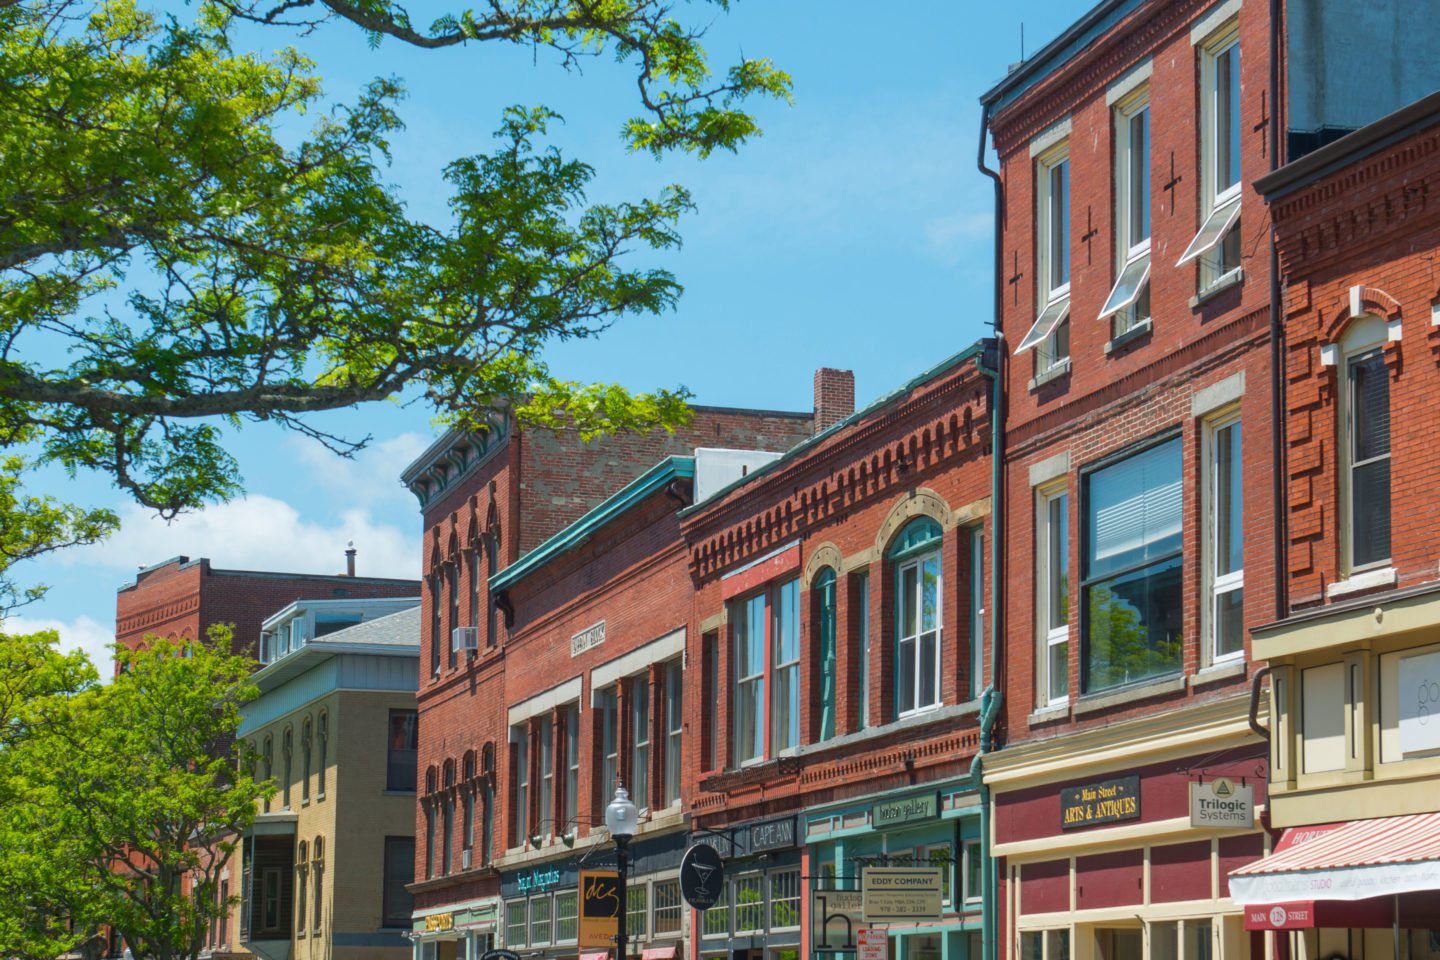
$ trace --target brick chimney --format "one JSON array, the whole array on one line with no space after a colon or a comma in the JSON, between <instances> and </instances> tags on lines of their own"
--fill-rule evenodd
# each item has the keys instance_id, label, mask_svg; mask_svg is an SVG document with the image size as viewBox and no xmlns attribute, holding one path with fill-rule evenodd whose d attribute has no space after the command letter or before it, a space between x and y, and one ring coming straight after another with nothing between
<instances>
[{"instance_id":1,"label":"brick chimney","mask_svg":"<svg viewBox=\"0 0 1440 960\"><path fill-rule=\"evenodd\" d=\"M854 413L854 376L852 371L829 368L818 368L814 376L814 432L818 434Z\"/></svg>"}]
</instances>

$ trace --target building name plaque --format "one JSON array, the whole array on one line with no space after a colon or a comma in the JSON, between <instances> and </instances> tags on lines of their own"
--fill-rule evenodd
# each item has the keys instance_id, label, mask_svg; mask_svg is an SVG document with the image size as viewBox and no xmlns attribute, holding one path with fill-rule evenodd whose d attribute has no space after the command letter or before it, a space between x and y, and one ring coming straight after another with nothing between
<instances>
[{"instance_id":1,"label":"building name plaque","mask_svg":"<svg viewBox=\"0 0 1440 960\"><path fill-rule=\"evenodd\" d=\"M876 803L872 809L872 826L877 829L888 826L934 819L939 816L939 796L937 792Z\"/></svg>"},{"instance_id":2,"label":"building name plaque","mask_svg":"<svg viewBox=\"0 0 1440 960\"><path fill-rule=\"evenodd\" d=\"M1061 828L1068 829L1140 818L1140 777L1128 776L1074 787L1062 788L1061 793Z\"/></svg>"},{"instance_id":3,"label":"building name plaque","mask_svg":"<svg viewBox=\"0 0 1440 960\"><path fill-rule=\"evenodd\" d=\"M602 620L572 636L570 656L574 657L603 643L605 639L606 622Z\"/></svg>"}]
</instances>

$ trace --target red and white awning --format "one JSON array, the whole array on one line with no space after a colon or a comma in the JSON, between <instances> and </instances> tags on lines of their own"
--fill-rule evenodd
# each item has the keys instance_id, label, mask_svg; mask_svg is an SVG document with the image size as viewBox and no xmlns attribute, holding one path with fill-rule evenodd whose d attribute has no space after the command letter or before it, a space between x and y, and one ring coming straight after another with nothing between
<instances>
[{"instance_id":1,"label":"red and white awning","mask_svg":"<svg viewBox=\"0 0 1440 960\"><path fill-rule=\"evenodd\" d=\"M1231 872L1229 884L1232 901L1242 906L1318 901L1356 901L1417 891L1440 890L1440 812L1289 828L1270 855Z\"/></svg>"}]
</instances>

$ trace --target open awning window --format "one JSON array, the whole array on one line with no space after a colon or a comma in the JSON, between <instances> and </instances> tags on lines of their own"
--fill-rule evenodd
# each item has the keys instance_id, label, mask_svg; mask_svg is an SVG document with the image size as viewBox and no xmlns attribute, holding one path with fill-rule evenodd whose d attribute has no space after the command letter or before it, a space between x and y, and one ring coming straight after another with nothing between
<instances>
[{"instance_id":1,"label":"open awning window","mask_svg":"<svg viewBox=\"0 0 1440 960\"><path fill-rule=\"evenodd\" d=\"M1022 353L1037 346L1045 341L1059 324L1068 317L1070 302L1068 295L1058 298L1048 303L1017 348L1016 353Z\"/></svg>"},{"instance_id":2,"label":"open awning window","mask_svg":"<svg viewBox=\"0 0 1440 960\"><path fill-rule=\"evenodd\" d=\"M1129 308L1139 300L1148 283L1151 261L1148 243L1140 253L1134 254L1121 271L1103 307L1098 319L1105 320L1117 313Z\"/></svg>"},{"instance_id":3,"label":"open awning window","mask_svg":"<svg viewBox=\"0 0 1440 960\"><path fill-rule=\"evenodd\" d=\"M1182 266L1215 250L1222 242L1239 217L1241 205L1239 190L1233 196L1217 204L1202 224L1197 234L1178 261L1176 266Z\"/></svg>"}]
</instances>

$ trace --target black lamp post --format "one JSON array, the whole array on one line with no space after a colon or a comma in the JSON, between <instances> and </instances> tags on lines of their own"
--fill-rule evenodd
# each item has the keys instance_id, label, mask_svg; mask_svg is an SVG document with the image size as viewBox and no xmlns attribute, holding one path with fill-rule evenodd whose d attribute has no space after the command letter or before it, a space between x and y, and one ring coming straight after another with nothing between
<instances>
[{"instance_id":1,"label":"black lamp post","mask_svg":"<svg viewBox=\"0 0 1440 960\"><path fill-rule=\"evenodd\" d=\"M628 845L637 830L639 812L623 785L617 785L614 797L605 810L605 823L615 843L617 858L618 892L619 903L616 941L617 945L617 960L627 960L627 924L628 902L627 882L628 866Z\"/></svg>"}]
</instances>

